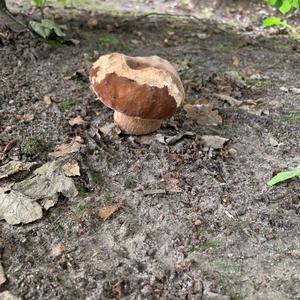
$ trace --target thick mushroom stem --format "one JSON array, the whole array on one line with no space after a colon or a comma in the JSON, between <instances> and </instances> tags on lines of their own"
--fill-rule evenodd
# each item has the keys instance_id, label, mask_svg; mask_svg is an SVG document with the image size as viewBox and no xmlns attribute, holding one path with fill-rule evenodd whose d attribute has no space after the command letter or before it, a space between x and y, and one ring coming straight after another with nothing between
<instances>
[{"instance_id":1,"label":"thick mushroom stem","mask_svg":"<svg viewBox=\"0 0 300 300\"><path fill-rule=\"evenodd\" d=\"M144 135L149 134L157 130L160 126L162 122L161 120L151 119L144 119L133 117L131 117L117 111L115 111L114 114L114 119L115 123L119 126L121 130L127 134L132 135Z\"/></svg>"}]
</instances>

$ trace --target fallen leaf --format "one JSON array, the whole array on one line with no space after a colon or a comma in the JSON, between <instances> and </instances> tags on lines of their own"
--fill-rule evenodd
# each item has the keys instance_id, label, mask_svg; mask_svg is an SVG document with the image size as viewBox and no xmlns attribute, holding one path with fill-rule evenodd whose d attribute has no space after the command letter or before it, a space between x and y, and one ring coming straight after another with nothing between
<instances>
[{"instance_id":1,"label":"fallen leaf","mask_svg":"<svg viewBox=\"0 0 300 300\"><path fill-rule=\"evenodd\" d=\"M19 172L27 170L30 170L31 167L37 163L29 162L15 161L11 161L6 164L0 167L0 179L11 176L12 175Z\"/></svg>"},{"instance_id":2,"label":"fallen leaf","mask_svg":"<svg viewBox=\"0 0 300 300\"><path fill-rule=\"evenodd\" d=\"M235 66L239 66L240 62L240 60L238 56L234 55L233 57L232 55L232 64Z\"/></svg>"},{"instance_id":3,"label":"fallen leaf","mask_svg":"<svg viewBox=\"0 0 300 300\"><path fill-rule=\"evenodd\" d=\"M72 162L74 163L68 162L63 166L63 169L66 176L80 176L80 168L77 162Z\"/></svg>"},{"instance_id":4,"label":"fallen leaf","mask_svg":"<svg viewBox=\"0 0 300 300\"><path fill-rule=\"evenodd\" d=\"M21 300L23 299L14 295L9 291L3 291L5 292L1 292L0 295L0 299L3 300Z\"/></svg>"},{"instance_id":5,"label":"fallen leaf","mask_svg":"<svg viewBox=\"0 0 300 300\"><path fill-rule=\"evenodd\" d=\"M28 122L32 122L30 121L34 120L35 115L33 114L26 114L22 115L16 115L16 119L19 121Z\"/></svg>"},{"instance_id":6,"label":"fallen leaf","mask_svg":"<svg viewBox=\"0 0 300 300\"><path fill-rule=\"evenodd\" d=\"M299 258L300 258L300 250L293 250L291 253L294 257Z\"/></svg>"},{"instance_id":7,"label":"fallen leaf","mask_svg":"<svg viewBox=\"0 0 300 300\"><path fill-rule=\"evenodd\" d=\"M214 149L222 149L224 146L229 140L229 139L218 136L208 135L203 135L202 137L201 135L201 140L205 146L210 147Z\"/></svg>"},{"instance_id":8,"label":"fallen leaf","mask_svg":"<svg viewBox=\"0 0 300 300\"><path fill-rule=\"evenodd\" d=\"M8 153L16 144L17 146L18 140L16 139L12 140L4 147L4 148L2 152L4 154Z\"/></svg>"},{"instance_id":9,"label":"fallen leaf","mask_svg":"<svg viewBox=\"0 0 300 300\"><path fill-rule=\"evenodd\" d=\"M69 124L72 126L79 125L85 125L86 123L87 122L83 120L81 116L78 116L69 120Z\"/></svg>"},{"instance_id":10,"label":"fallen leaf","mask_svg":"<svg viewBox=\"0 0 300 300\"><path fill-rule=\"evenodd\" d=\"M73 153L79 152L80 149L83 141L81 137L75 137L71 142L70 144L64 144L58 145L54 148L56 148L56 151L49 153L49 156L56 157L63 157Z\"/></svg>"},{"instance_id":11,"label":"fallen leaf","mask_svg":"<svg viewBox=\"0 0 300 300\"><path fill-rule=\"evenodd\" d=\"M89 29L93 29L93 28L97 27L98 23L98 20L94 17L90 17L87 22L87 25Z\"/></svg>"},{"instance_id":12,"label":"fallen leaf","mask_svg":"<svg viewBox=\"0 0 300 300\"><path fill-rule=\"evenodd\" d=\"M222 119L217 110L215 110L213 104L208 102L207 103L197 104L193 105L189 104L184 105L183 109L187 112L187 117L191 119L196 121L199 125L217 125L222 124Z\"/></svg>"},{"instance_id":13,"label":"fallen leaf","mask_svg":"<svg viewBox=\"0 0 300 300\"><path fill-rule=\"evenodd\" d=\"M174 136L166 136L162 134L157 134L155 135L155 139L162 144L166 144L169 145L177 143L177 142L186 137L194 137L195 135L195 133L191 132L183 132L185 133L178 134Z\"/></svg>"},{"instance_id":14,"label":"fallen leaf","mask_svg":"<svg viewBox=\"0 0 300 300\"><path fill-rule=\"evenodd\" d=\"M163 178L165 183L166 192L167 191L171 193L178 193L182 192L182 189L178 186L180 182L181 181L177 178L176 178L174 174L170 172L165 172L167 173L163 174Z\"/></svg>"},{"instance_id":15,"label":"fallen leaf","mask_svg":"<svg viewBox=\"0 0 300 300\"><path fill-rule=\"evenodd\" d=\"M266 105L262 99L252 100L253 99L239 101L232 97L228 95L222 94L214 94L218 99L228 103L229 104L234 107L237 107L244 110L248 111L248 112L259 116L263 114L268 115L269 115L269 110L266 106Z\"/></svg>"},{"instance_id":16,"label":"fallen leaf","mask_svg":"<svg viewBox=\"0 0 300 300\"><path fill-rule=\"evenodd\" d=\"M5 275L4 270L1 263L0 264L0 288L2 284L6 282L6 280L7 280Z\"/></svg>"},{"instance_id":17,"label":"fallen leaf","mask_svg":"<svg viewBox=\"0 0 300 300\"><path fill-rule=\"evenodd\" d=\"M35 170L30 178L16 183L5 189L6 188L0 189L0 220L5 219L8 223L13 225L21 223L29 223L41 218L42 216L42 205L35 201L41 200L41 202L47 200L47 207L43 207L47 209L55 204L58 200L59 195L61 194L66 197L71 198L75 197L78 193L75 185L72 179L65 176L62 169L63 161L59 160L47 163Z\"/></svg>"},{"instance_id":18,"label":"fallen leaf","mask_svg":"<svg viewBox=\"0 0 300 300\"><path fill-rule=\"evenodd\" d=\"M191 157L187 154L183 154L171 153L170 155L170 159L174 161L188 161Z\"/></svg>"},{"instance_id":19,"label":"fallen leaf","mask_svg":"<svg viewBox=\"0 0 300 300\"><path fill-rule=\"evenodd\" d=\"M51 251L51 255L54 257L58 257L57 256L61 255L61 254L64 250L64 244L63 246L60 242L59 244L54 245Z\"/></svg>"},{"instance_id":20,"label":"fallen leaf","mask_svg":"<svg viewBox=\"0 0 300 300\"><path fill-rule=\"evenodd\" d=\"M121 132L120 128L114 123L106 123L106 124L99 128L99 129L103 134L107 136L110 135L119 135Z\"/></svg>"},{"instance_id":21,"label":"fallen leaf","mask_svg":"<svg viewBox=\"0 0 300 300\"><path fill-rule=\"evenodd\" d=\"M43 101L46 106L50 106L52 103L51 97L47 95L46 94L43 98Z\"/></svg>"},{"instance_id":22,"label":"fallen leaf","mask_svg":"<svg viewBox=\"0 0 300 300\"><path fill-rule=\"evenodd\" d=\"M100 207L99 213L99 217L105 221L106 220L114 213L119 210L119 209L122 205L122 203L112 203L114 204L109 204L101 208Z\"/></svg>"},{"instance_id":23,"label":"fallen leaf","mask_svg":"<svg viewBox=\"0 0 300 300\"><path fill-rule=\"evenodd\" d=\"M196 226L204 225L202 224L204 223L203 220L199 219L198 219L194 222L195 227Z\"/></svg>"}]
</instances>

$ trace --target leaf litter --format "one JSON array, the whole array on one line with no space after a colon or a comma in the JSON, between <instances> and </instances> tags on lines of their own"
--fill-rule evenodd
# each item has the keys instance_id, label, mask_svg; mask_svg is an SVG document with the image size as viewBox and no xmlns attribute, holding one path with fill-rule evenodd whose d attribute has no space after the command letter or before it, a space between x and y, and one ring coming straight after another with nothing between
<instances>
[{"instance_id":1,"label":"leaf litter","mask_svg":"<svg viewBox=\"0 0 300 300\"><path fill-rule=\"evenodd\" d=\"M1 166L0 169L0 179L8 177L22 171L30 170L32 166L36 165L36 163L32 162L13 161L11 161Z\"/></svg>"},{"instance_id":2,"label":"leaf litter","mask_svg":"<svg viewBox=\"0 0 300 300\"><path fill-rule=\"evenodd\" d=\"M72 179L66 176L62 168L64 164L64 160L57 160L47 163L35 170L30 178L24 180L0 189L0 220L5 219L8 223L13 225L23 223L29 223L41 218L42 218L42 208L48 209L56 204L58 200L58 196L61 194L67 198L73 198L77 196L78 192ZM41 201L40 205L37 201Z\"/></svg>"},{"instance_id":3,"label":"leaf litter","mask_svg":"<svg viewBox=\"0 0 300 300\"><path fill-rule=\"evenodd\" d=\"M49 153L49 156L56 157L56 158L61 157L62 157L75 153L79 152L81 148L83 143L83 139L79 136L77 136L68 144L61 144L56 146L55 149L56 151Z\"/></svg>"},{"instance_id":4,"label":"leaf litter","mask_svg":"<svg viewBox=\"0 0 300 300\"><path fill-rule=\"evenodd\" d=\"M122 200L121 202L116 203L108 204L104 206L99 209L99 213L98 214L100 218L104 221L105 221L113 214L121 208L123 204Z\"/></svg>"}]
</instances>

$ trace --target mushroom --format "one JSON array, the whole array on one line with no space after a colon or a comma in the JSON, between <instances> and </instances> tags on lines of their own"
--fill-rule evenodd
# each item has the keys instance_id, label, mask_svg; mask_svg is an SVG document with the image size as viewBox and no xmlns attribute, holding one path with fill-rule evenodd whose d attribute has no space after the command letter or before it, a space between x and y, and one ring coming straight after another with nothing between
<instances>
[{"instance_id":1,"label":"mushroom","mask_svg":"<svg viewBox=\"0 0 300 300\"><path fill-rule=\"evenodd\" d=\"M112 53L100 57L93 65L90 71L90 75L91 87L99 99L107 106L114 110L114 121L120 127L123 132L133 135L139 135L148 134L156 130L160 127L162 120L172 116L183 101L184 97L184 89L178 74L172 65L167 61L157 56L141 57L132 57L117 53Z\"/></svg>"}]
</instances>

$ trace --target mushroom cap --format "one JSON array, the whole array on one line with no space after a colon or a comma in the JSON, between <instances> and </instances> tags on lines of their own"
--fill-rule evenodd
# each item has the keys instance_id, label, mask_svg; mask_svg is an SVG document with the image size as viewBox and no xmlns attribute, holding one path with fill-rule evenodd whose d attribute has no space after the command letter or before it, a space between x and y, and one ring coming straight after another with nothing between
<instances>
[{"instance_id":1,"label":"mushroom cap","mask_svg":"<svg viewBox=\"0 0 300 300\"><path fill-rule=\"evenodd\" d=\"M90 76L91 86L99 99L107 106L117 111L125 114L129 116L145 119L164 119L173 115L184 99L184 88L177 72L169 62L157 56L141 57L132 57L117 53L112 53L100 57L93 65L90 71Z\"/></svg>"}]
</instances>

